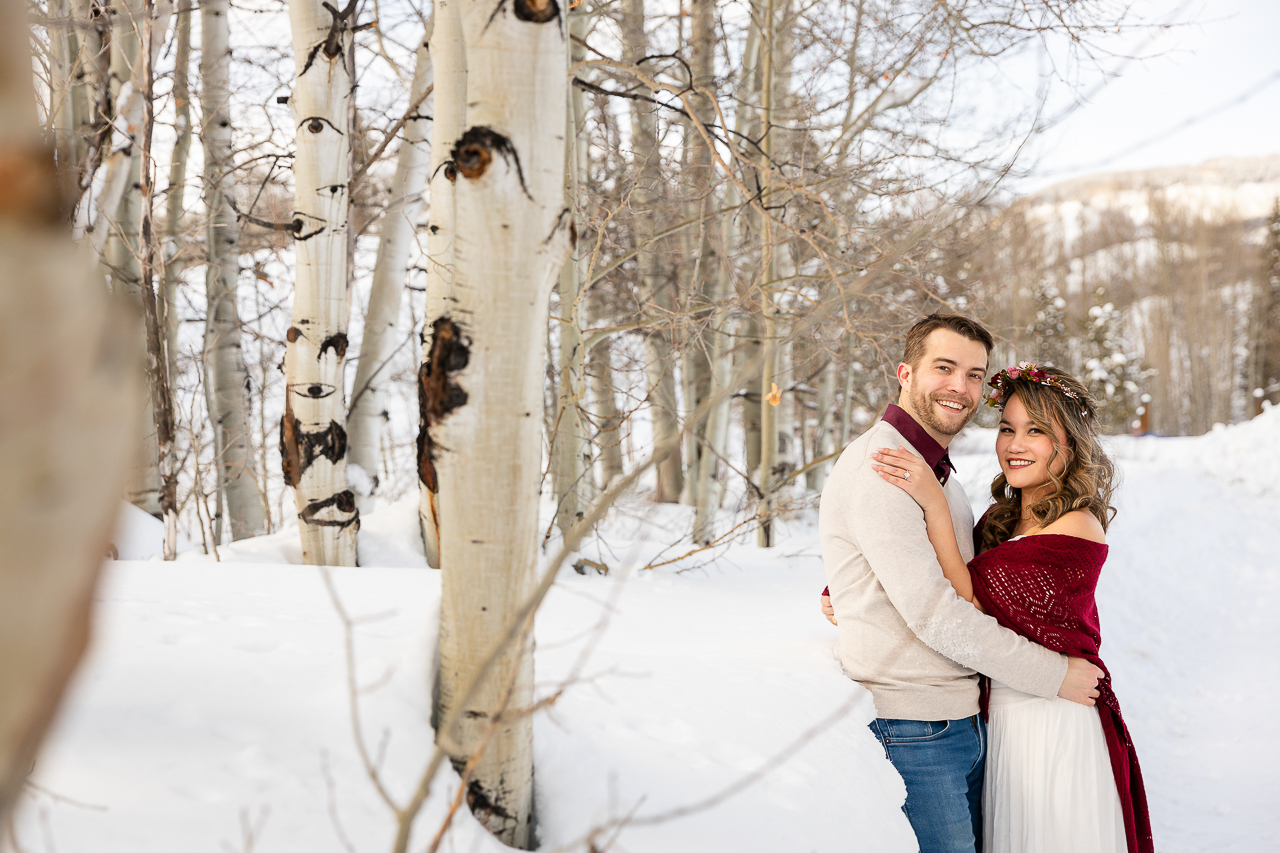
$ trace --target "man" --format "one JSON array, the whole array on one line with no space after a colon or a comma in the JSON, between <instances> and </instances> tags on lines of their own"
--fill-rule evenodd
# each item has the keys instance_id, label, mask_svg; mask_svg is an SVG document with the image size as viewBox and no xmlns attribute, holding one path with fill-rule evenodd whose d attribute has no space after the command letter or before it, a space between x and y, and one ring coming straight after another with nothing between
<instances>
[{"instance_id":1,"label":"man","mask_svg":"<svg viewBox=\"0 0 1280 853\"><path fill-rule=\"evenodd\" d=\"M908 333L902 362L898 367L900 398L877 423L844 450L826 482L820 505L820 540L834 618L839 627L838 652L845 673L871 691L878 714L871 728L907 785L906 811L923 853L973 853L981 849L981 797L986 740L984 723L978 715L978 671L1024 692L1092 705L1101 671L1090 663L1051 652L1002 627L957 595L944 577L926 533L923 512L907 493L881 480L872 467L872 452L885 447L906 447L926 459L943 485L965 561L973 558L972 512L946 451L951 440L967 423L981 403L992 338L980 324L962 316L933 314L917 323Z\"/></svg>"}]
</instances>

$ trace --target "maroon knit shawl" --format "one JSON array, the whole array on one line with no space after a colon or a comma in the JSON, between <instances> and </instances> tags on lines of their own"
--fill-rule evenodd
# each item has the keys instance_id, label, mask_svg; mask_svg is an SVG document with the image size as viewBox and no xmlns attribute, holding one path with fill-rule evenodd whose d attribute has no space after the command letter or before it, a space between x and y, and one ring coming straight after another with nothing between
<instances>
[{"instance_id":1,"label":"maroon knit shawl","mask_svg":"<svg viewBox=\"0 0 1280 853\"><path fill-rule=\"evenodd\" d=\"M976 557L969 565L977 601L1003 626L1051 650L1088 660L1107 672L1099 654L1101 638L1094 592L1109 549L1107 545L1060 534L1040 534L1004 543ZM1109 673L1097 684L1101 695L1097 704L1124 816L1129 853L1153 853L1153 842L1144 786L1137 758L1112 687ZM984 717L989 703L985 678L982 699Z\"/></svg>"}]
</instances>

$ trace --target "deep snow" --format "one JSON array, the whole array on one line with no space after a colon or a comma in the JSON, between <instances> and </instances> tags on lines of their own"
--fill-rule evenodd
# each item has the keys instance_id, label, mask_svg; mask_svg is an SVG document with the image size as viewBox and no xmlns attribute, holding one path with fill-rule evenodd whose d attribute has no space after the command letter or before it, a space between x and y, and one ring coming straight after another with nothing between
<instances>
[{"instance_id":1,"label":"deep snow","mask_svg":"<svg viewBox=\"0 0 1280 853\"><path fill-rule=\"evenodd\" d=\"M834 630L817 613L817 594L824 582L811 510L784 522L779 547L765 552L744 541L661 568L639 571L691 523L686 508L651 506L638 496L619 506L583 554L611 566L607 577L564 570L538 618L536 660L540 697L564 691L534 722L539 832L543 847L624 851L908 851L915 845L901 812L902 786L865 726L874 711L866 693L843 677L833 656ZM220 564L188 551L176 565L156 561L112 563L99 596L97 639L37 768L15 835L27 851L369 851L390 849L394 821L358 764L348 709L342 627L319 570L301 566L293 531L222 549ZM1107 659L1146 774L1158 851L1280 851L1280 734L1269 720L1280 699L1280 621L1273 615L1280 600L1280 410L1199 438L1114 438L1108 443L1125 476L1099 599ZM414 544L415 506L409 499L370 514L361 532L361 560L377 567L332 570L342 602L360 621L356 643L363 729L395 800L405 801L430 753L428 681L440 583ZM979 509L995 466L991 431L969 430L952 446L960 477ZM424 851L447 809L457 778L446 766L417 826L411 850ZM441 850L499 850L462 808Z\"/></svg>"}]
</instances>

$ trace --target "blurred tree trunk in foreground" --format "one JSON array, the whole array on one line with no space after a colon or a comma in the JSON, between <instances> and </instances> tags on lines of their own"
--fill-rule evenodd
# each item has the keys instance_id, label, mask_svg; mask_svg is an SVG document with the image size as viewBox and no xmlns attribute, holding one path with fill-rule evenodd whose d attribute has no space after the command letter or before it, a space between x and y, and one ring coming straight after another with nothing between
<instances>
[{"instance_id":1,"label":"blurred tree trunk in foreground","mask_svg":"<svg viewBox=\"0 0 1280 853\"><path fill-rule=\"evenodd\" d=\"M25 6L13 0L0 0L0 543L0 786L0 825L7 819L88 639L94 589L136 440L140 372L135 355L136 324L126 322L110 304L92 254L73 245L60 202L53 151L44 147L36 116Z\"/></svg>"}]
</instances>

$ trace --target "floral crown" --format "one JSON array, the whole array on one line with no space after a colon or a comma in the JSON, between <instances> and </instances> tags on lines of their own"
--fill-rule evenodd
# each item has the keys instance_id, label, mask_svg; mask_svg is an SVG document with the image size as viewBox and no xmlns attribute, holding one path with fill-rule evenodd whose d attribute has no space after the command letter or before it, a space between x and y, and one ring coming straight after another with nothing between
<instances>
[{"instance_id":1,"label":"floral crown","mask_svg":"<svg viewBox=\"0 0 1280 853\"><path fill-rule=\"evenodd\" d=\"M994 390L986 397L987 406L1003 408L1008 398L1012 381L1019 379L1057 389L1067 397L1076 401L1087 414L1090 410L1089 401L1070 388L1056 376L1046 372L1035 363L1024 361L1015 366L1008 367L998 372L988 383Z\"/></svg>"}]
</instances>

